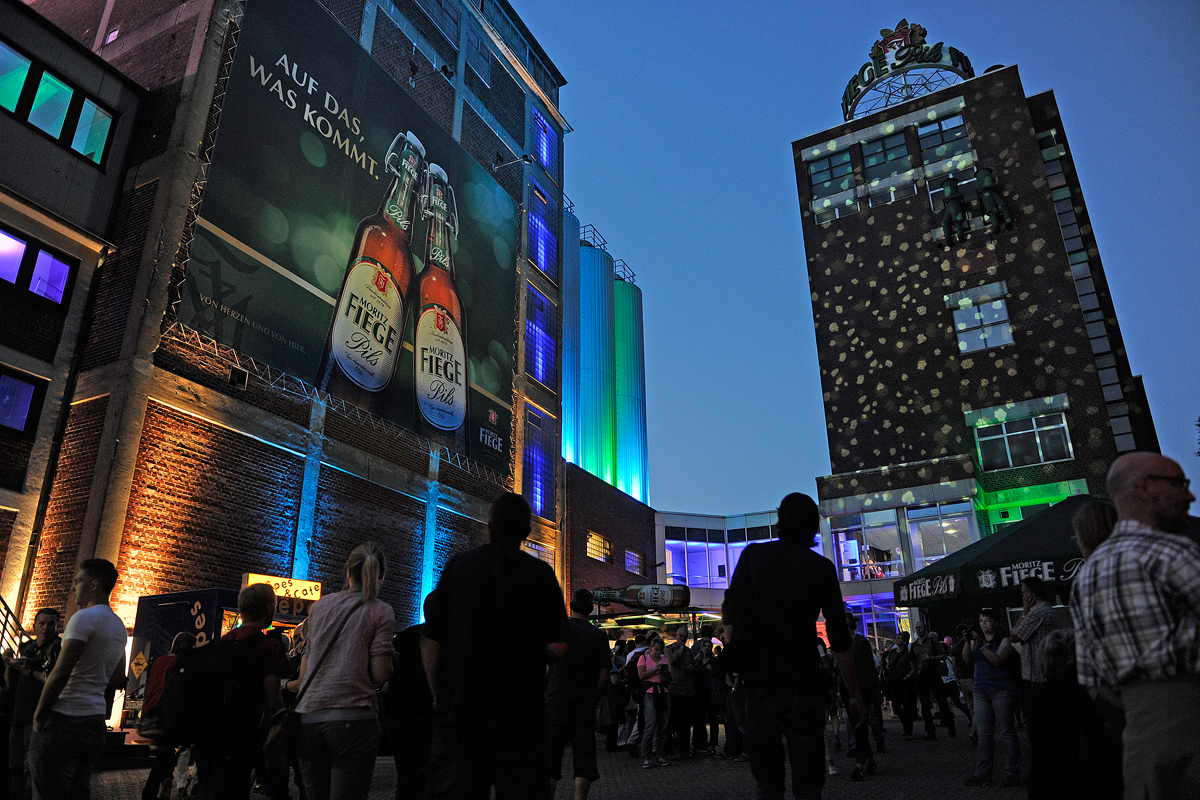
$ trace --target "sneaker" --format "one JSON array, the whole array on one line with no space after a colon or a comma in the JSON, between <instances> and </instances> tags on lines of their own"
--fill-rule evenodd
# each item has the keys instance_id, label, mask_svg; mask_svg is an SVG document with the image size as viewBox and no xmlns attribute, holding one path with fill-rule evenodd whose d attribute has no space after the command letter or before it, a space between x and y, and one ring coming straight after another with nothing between
<instances>
[{"instance_id":1,"label":"sneaker","mask_svg":"<svg viewBox=\"0 0 1200 800\"><path fill-rule=\"evenodd\" d=\"M728 759L729 756L719 749L715 749L713 753L713 757L719 759Z\"/></svg>"},{"instance_id":2,"label":"sneaker","mask_svg":"<svg viewBox=\"0 0 1200 800\"><path fill-rule=\"evenodd\" d=\"M1003 787L1016 787L1022 785L1022 779L1018 776L1006 776L1003 782Z\"/></svg>"},{"instance_id":3,"label":"sneaker","mask_svg":"<svg viewBox=\"0 0 1200 800\"><path fill-rule=\"evenodd\" d=\"M650 759L643 759L642 764L642 769L650 769L652 766Z\"/></svg>"},{"instance_id":4,"label":"sneaker","mask_svg":"<svg viewBox=\"0 0 1200 800\"><path fill-rule=\"evenodd\" d=\"M828 775L833 776L838 774L837 768L831 760L827 762L827 769Z\"/></svg>"},{"instance_id":5,"label":"sneaker","mask_svg":"<svg viewBox=\"0 0 1200 800\"><path fill-rule=\"evenodd\" d=\"M853 782L860 782L865 780L865 773L863 768L856 765L851 774L850 779Z\"/></svg>"},{"instance_id":6,"label":"sneaker","mask_svg":"<svg viewBox=\"0 0 1200 800\"><path fill-rule=\"evenodd\" d=\"M969 786L978 786L989 785L993 782L990 776L973 776L964 781L964 785Z\"/></svg>"},{"instance_id":7,"label":"sneaker","mask_svg":"<svg viewBox=\"0 0 1200 800\"><path fill-rule=\"evenodd\" d=\"M658 766L665 766L669 765L668 760L664 757L660 757L657 761Z\"/></svg>"},{"instance_id":8,"label":"sneaker","mask_svg":"<svg viewBox=\"0 0 1200 800\"><path fill-rule=\"evenodd\" d=\"M736 762L746 762L750 760L748 756L744 753L739 755L733 759Z\"/></svg>"}]
</instances>

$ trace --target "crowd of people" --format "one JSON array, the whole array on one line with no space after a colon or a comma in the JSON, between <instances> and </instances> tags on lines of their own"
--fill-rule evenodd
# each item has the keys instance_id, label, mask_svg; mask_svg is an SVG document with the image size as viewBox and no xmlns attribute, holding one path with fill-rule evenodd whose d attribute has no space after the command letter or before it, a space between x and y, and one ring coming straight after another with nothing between
<instances>
[{"instance_id":1,"label":"crowd of people","mask_svg":"<svg viewBox=\"0 0 1200 800\"><path fill-rule=\"evenodd\" d=\"M398 798L542 798L554 796L570 745L574 798L584 800L598 778L597 744L638 757L644 770L699 756L748 762L761 799L782 800L788 760L794 797L819 798L844 740L854 783L878 773L876 754L888 752L883 715L890 710L908 741L920 719L926 740L957 736L959 710L977 751L966 785L1028 785L1029 797L1178 798L1200 784L1200 545L1184 534L1192 493L1180 465L1162 456L1137 452L1117 459L1107 478L1111 503L1091 500L1074 518L1083 561L1070 594L1070 624L1053 608L1054 590L1034 575L1021 582L1023 609L1010 631L1005 612L986 608L942 639L922 621L876 648L845 608L833 563L809 549L820 527L817 505L804 494L788 494L778 508L778 540L747 546L725 594L722 624L643 632L614 644L592 623L593 595L577 588L566 612L553 569L520 549L532 526L529 506L518 494L504 494L490 509L489 544L452 556L424 606L425 622L396 633L394 610L379 597L388 571L382 547L369 541L351 550L343 590L322 597L290 640L273 624L277 597L268 585L250 585L238 595L240 625L203 648L187 633L151 665L139 728L155 756L142 800L184 795L231 800L248 797L256 783L269 798L287 798L294 782L303 800L367 798L382 745L395 755ZM126 632L107 601L118 576L111 562L83 561L73 580L73 612L60 638L58 610L38 610L31 639L6 657L5 696L11 702L7 797L84 800L116 691L124 685ZM495 625L494 602L520 586L522 623ZM1018 726L1022 717L1030 745L1029 769L1023 773ZM791 622L778 631L781 608Z\"/></svg>"}]
</instances>

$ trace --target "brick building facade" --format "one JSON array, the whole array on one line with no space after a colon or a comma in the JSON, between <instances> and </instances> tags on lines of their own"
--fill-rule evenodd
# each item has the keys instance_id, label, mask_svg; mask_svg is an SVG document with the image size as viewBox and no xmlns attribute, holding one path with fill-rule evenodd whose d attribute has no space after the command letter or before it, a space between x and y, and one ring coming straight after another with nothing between
<instances>
[{"instance_id":1,"label":"brick building facade","mask_svg":"<svg viewBox=\"0 0 1200 800\"><path fill-rule=\"evenodd\" d=\"M340 586L345 557L356 542L376 538L388 551L390 567L384 598L394 605L401 626L417 620L420 600L451 553L484 542L487 507L508 488L541 498L530 548L563 570L563 479L558 463L559 376L553 350L535 380L526 376L525 303L532 290L557 305L563 133L569 129L557 108L558 89L566 82L506 1L433 3L422 0L324 0L323 7L519 203L552 223L535 227L530 212L521 216L515 287L512 463L506 471L492 470L316 390L311 385L181 325L176 312L221 111L224 90L244 14L254 14L254 0L200 0L183 4L161 0L36 0L31 7L78 42L78 49L99 64L101 58L141 86L142 111L118 117L140 123L124 167L110 161L116 209L108 234L114 254L97 277L90 314L66 325L62 341L79 339L80 355L53 486L40 523L33 507L0 499L0 535L8 534L2 596L29 620L42 604L66 608L69 576L78 562L92 556L112 559L121 572L113 605L131 626L138 596L218 586L237 587L243 572L303 577ZM87 296L90 272L79 271L77 296ZM50 441L52 430L39 430L33 450ZM538 436L527 435L534 418Z\"/></svg>"}]
</instances>

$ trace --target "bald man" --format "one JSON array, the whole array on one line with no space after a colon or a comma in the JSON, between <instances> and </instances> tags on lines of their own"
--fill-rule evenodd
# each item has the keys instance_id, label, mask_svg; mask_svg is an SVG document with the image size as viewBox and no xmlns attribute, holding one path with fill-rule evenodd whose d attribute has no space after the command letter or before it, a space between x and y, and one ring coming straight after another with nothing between
<instances>
[{"instance_id":1,"label":"bald man","mask_svg":"<svg viewBox=\"0 0 1200 800\"><path fill-rule=\"evenodd\" d=\"M1200 546L1182 534L1194 496L1189 490L1190 483L1179 464L1157 453L1126 453L1112 464L1106 486L1120 517L1110 538L1096 549L1081 569L1072 590L1071 608L1076 634L1078 682L1089 687L1108 686L1121 690L1126 716L1123 765L1126 798L1180 798L1200 785L1200 676Z\"/></svg>"}]
</instances>

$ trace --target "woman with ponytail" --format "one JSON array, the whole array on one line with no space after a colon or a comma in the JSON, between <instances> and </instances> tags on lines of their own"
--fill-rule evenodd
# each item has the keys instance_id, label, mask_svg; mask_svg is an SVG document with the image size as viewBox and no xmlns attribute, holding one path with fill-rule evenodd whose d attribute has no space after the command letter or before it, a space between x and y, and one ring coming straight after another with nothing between
<instances>
[{"instance_id":1,"label":"woman with ponytail","mask_svg":"<svg viewBox=\"0 0 1200 800\"><path fill-rule=\"evenodd\" d=\"M381 731L376 704L376 689L389 679L392 667L394 610L378 597L386 572L386 558L380 545L370 541L353 548L346 565L344 590L324 596L311 607L307 625L307 647L301 666L300 677L283 688L300 693L296 709L301 717L298 749L301 777L308 800L364 800L368 797Z\"/></svg>"}]
</instances>

